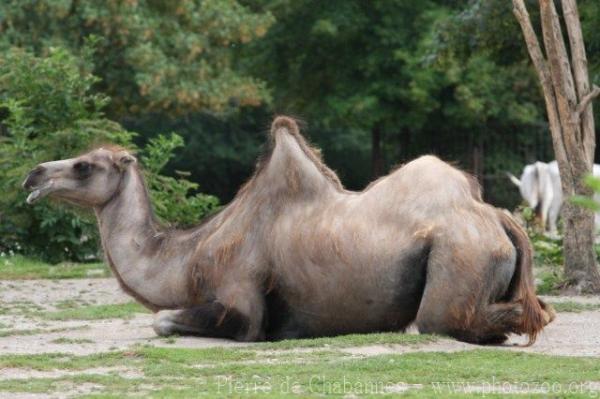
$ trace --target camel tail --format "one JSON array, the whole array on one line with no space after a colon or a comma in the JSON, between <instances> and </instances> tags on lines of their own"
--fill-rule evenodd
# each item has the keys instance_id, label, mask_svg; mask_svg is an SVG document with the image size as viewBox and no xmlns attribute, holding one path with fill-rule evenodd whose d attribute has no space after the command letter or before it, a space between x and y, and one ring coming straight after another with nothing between
<instances>
[{"instance_id":1,"label":"camel tail","mask_svg":"<svg viewBox=\"0 0 600 399\"><path fill-rule=\"evenodd\" d=\"M509 289L508 296L513 300L522 304L522 312L519 332L527 334L529 338L528 346L534 343L540 331L549 323L554 319L555 313L551 306L545 303L536 296L533 275L533 253L531 245L526 233L522 227L508 214L503 211L499 211L501 224L517 250L516 268Z\"/></svg>"}]
</instances>

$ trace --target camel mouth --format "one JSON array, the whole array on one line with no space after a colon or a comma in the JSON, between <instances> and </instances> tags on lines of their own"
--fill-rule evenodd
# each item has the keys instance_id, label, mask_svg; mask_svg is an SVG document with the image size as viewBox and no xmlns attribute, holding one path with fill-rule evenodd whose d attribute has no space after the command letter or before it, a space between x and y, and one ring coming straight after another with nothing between
<instances>
[{"instance_id":1,"label":"camel mouth","mask_svg":"<svg viewBox=\"0 0 600 399\"><path fill-rule=\"evenodd\" d=\"M33 204L47 195L52 191L53 184L53 180L48 180L48 181L38 186L31 187L30 190L31 191L26 200L27 204Z\"/></svg>"}]
</instances>

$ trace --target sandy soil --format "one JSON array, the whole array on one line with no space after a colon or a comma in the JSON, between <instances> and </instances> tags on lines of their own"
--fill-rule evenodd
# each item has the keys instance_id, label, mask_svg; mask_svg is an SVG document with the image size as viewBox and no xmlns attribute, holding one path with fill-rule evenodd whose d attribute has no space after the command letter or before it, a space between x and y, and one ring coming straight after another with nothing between
<instances>
[{"instance_id":1,"label":"sandy soil","mask_svg":"<svg viewBox=\"0 0 600 399\"><path fill-rule=\"evenodd\" d=\"M196 348L216 346L238 346L243 344L217 339L186 337L179 337L169 341L156 337L151 327L152 314L139 314L129 319L47 321L31 315L27 311L55 311L66 301L75 301L82 304L99 304L122 303L132 301L119 288L115 279L78 279L74 280L58 280L0 281L0 336L0 350L2 354L14 353L29 354L51 352L71 353L80 355L119 349L125 349L137 344L151 344L157 346ZM571 356L600 356L600 311L588 311L579 313L559 313L556 319L542 334L532 347L514 346L525 342L525 338L513 337L508 344L500 347L511 350ZM474 349L479 347L447 339L442 339L430 344L414 347L386 345L344 349L350 353L364 356L412 351L452 351ZM552 301L574 301L584 303L600 303L600 297L553 297L545 299ZM11 370L0 370L0 378L11 378ZM63 339L80 341L65 343ZM416 333L413 328L410 333Z\"/></svg>"}]
</instances>

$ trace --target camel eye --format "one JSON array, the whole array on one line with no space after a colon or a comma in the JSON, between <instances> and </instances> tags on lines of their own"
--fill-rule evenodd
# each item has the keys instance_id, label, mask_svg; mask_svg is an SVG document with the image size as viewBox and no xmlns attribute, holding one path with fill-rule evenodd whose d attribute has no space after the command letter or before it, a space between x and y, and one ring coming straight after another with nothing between
<instances>
[{"instance_id":1,"label":"camel eye","mask_svg":"<svg viewBox=\"0 0 600 399\"><path fill-rule=\"evenodd\" d=\"M84 161L80 161L80 162L75 163L73 167L79 178L84 178L88 177L91 173L93 165L89 163Z\"/></svg>"}]
</instances>

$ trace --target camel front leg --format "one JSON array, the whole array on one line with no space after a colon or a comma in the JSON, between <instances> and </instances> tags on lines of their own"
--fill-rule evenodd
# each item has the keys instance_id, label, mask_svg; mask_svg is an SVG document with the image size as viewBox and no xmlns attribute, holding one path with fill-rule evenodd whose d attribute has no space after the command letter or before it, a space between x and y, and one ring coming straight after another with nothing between
<instances>
[{"instance_id":1,"label":"camel front leg","mask_svg":"<svg viewBox=\"0 0 600 399\"><path fill-rule=\"evenodd\" d=\"M157 313L152 327L159 336L180 335L190 335L233 339L239 341L255 341L264 340L263 319L264 300L257 291L246 290L242 296L239 290L240 285L235 292L236 296L232 297L232 290L221 290L223 295L218 295L216 300L184 309L170 310L164 310Z\"/></svg>"},{"instance_id":2,"label":"camel front leg","mask_svg":"<svg viewBox=\"0 0 600 399\"><path fill-rule=\"evenodd\" d=\"M228 309L222 304L216 301L179 310L164 310L157 313L154 320L153 327L155 331L159 336L181 335L191 335L221 338L227 338L239 340L245 340L248 331L249 321L247 317L235 309Z\"/></svg>"}]
</instances>

